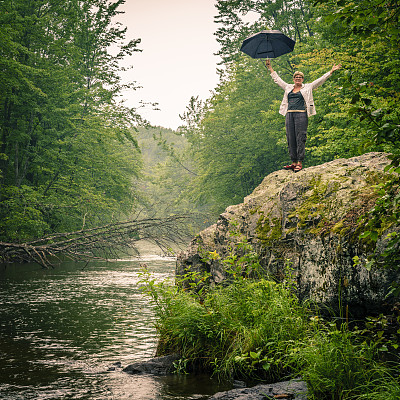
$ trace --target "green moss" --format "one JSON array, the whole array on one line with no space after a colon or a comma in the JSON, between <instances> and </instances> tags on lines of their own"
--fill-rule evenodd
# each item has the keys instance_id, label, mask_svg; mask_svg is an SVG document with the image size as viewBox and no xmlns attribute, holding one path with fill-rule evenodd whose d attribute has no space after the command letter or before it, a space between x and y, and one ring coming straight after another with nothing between
<instances>
[{"instance_id":1,"label":"green moss","mask_svg":"<svg viewBox=\"0 0 400 400\"><path fill-rule=\"evenodd\" d=\"M290 234L297 230L301 230L304 234L321 235L333 234L340 237L346 237L349 242L367 245L366 241L360 240L359 235L363 232L365 221L362 217L373 207L374 201L377 197L377 193L373 186L385 179L385 173L371 171L367 173L367 186L355 190L352 196L345 205L338 199L337 194L341 186L341 181L346 181L347 177L340 177L322 182L322 175L316 175L308 182L304 184L309 188L303 195L301 203L288 214L287 219L296 225L286 230L285 234ZM269 245L282 237L282 221L277 218L272 218L259 210L259 216L256 229L257 236L264 244ZM379 233L384 232L389 226L382 219ZM338 213L340 209L344 210Z\"/></svg>"},{"instance_id":2,"label":"green moss","mask_svg":"<svg viewBox=\"0 0 400 400\"><path fill-rule=\"evenodd\" d=\"M298 229L295 227L293 227L288 229L284 232L287 234L288 235L296 231Z\"/></svg>"},{"instance_id":3,"label":"green moss","mask_svg":"<svg viewBox=\"0 0 400 400\"><path fill-rule=\"evenodd\" d=\"M350 226L347 226L340 230L339 235L343 237L343 236L347 235L350 231L351 230Z\"/></svg>"},{"instance_id":4,"label":"green moss","mask_svg":"<svg viewBox=\"0 0 400 400\"><path fill-rule=\"evenodd\" d=\"M322 183L320 175L313 178L310 182L312 188L311 191L307 198L303 198L303 202L299 207L295 208L291 214L288 215L289 219L297 218L297 228L305 230L307 232L315 234L321 233L322 229L326 225L325 222L329 221L329 212L331 209L331 200L327 197L338 190L341 185L337 182L332 183L330 182Z\"/></svg>"},{"instance_id":5,"label":"green moss","mask_svg":"<svg viewBox=\"0 0 400 400\"><path fill-rule=\"evenodd\" d=\"M260 213L260 216L257 222L256 230L257 238L262 241L266 245L270 245L274 241L279 239L282 235L281 218L273 218L271 219L263 215L263 213Z\"/></svg>"},{"instance_id":6,"label":"green moss","mask_svg":"<svg viewBox=\"0 0 400 400\"><path fill-rule=\"evenodd\" d=\"M391 175L380 171L367 171L365 180L370 186L379 184L384 183L391 179Z\"/></svg>"},{"instance_id":7,"label":"green moss","mask_svg":"<svg viewBox=\"0 0 400 400\"><path fill-rule=\"evenodd\" d=\"M249 209L249 214L252 215L257 214L255 213L259 212L259 208L261 207L257 207L255 208L254 208L250 210Z\"/></svg>"},{"instance_id":8,"label":"green moss","mask_svg":"<svg viewBox=\"0 0 400 400\"><path fill-rule=\"evenodd\" d=\"M332 228L333 229L331 229L333 233L337 233L341 231L343 229L344 225L344 221L342 220L341 220L335 224Z\"/></svg>"}]
</instances>

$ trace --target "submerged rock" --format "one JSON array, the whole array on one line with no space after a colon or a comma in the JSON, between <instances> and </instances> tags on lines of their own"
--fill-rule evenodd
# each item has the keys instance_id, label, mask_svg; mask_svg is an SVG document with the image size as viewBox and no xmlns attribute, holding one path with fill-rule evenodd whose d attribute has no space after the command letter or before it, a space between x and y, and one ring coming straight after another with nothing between
<instances>
[{"instance_id":1,"label":"submerged rock","mask_svg":"<svg viewBox=\"0 0 400 400\"><path fill-rule=\"evenodd\" d=\"M337 304L347 305L350 314L359 315L382 307L390 283L399 279L399 271L369 270L365 268L371 244L358 239L363 227L357 219L374 206L377 196L374 186L385 179L384 167L390 163L385 153L370 153L348 159L339 159L322 165L306 168L298 173L283 170L272 173L240 204L228 207L215 224L204 230L192 240L187 250L177 256L176 276L182 276L189 271L210 273L209 283L213 285L224 281L230 277L221 261L235 254L241 257L244 247L258 255L262 274L279 279L288 279L289 270L297 286L299 299L311 299L319 303L337 308ZM400 230L400 223L383 232L376 245L382 252L385 247L387 232ZM354 265L354 257L358 258L358 265Z\"/></svg>"},{"instance_id":2,"label":"submerged rock","mask_svg":"<svg viewBox=\"0 0 400 400\"><path fill-rule=\"evenodd\" d=\"M118 361L118 362L113 363L107 370L108 371L115 371L122 368L122 363Z\"/></svg>"},{"instance_id":3,"label":"submerged rock","mask_svg":"<svg viewBox=\"0 0 400 400\"><path fill-rule=\"evenodd\" d=\"M167 375L173 373L174 369L174 362L180 359L180 355L174 354L172 355L168 355L166 356L153 358L149 360L135 363L129 365L123 369L123 372L126 372L130 374L142 374L163 375Z\"/></svg>"}]
</instances>

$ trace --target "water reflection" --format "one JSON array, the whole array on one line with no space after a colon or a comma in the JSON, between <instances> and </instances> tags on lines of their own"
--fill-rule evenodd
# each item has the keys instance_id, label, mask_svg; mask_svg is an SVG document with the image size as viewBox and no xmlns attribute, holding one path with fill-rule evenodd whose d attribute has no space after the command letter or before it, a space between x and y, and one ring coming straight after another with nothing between
<instances>
[{"instance_id":1,"label":"water reflection","mask_svg":"<svg viewBox=\"0 0 400 400\"><path fill-rule=\"evenodd\" d=\"M124 366L136 361L150 358L154 355L156 343L156 333L153 326L153 313L152 306L139 290L140 270L139 260L109 263L92 263L83 270L80 264L65 263L53 270L44 271L33 265L12 265L0 270L0 399L133 399L141 400L201 398L220 389L219 384L204 377L172 377L156 378L128 375L119 368L107 373L109 366L118 361ZM149 269L160 281L172 276L175 264L173 259L153 259L148 264ZM196 385L203 380L207 379L207 384Z\"/></svg>"}]
</instances>

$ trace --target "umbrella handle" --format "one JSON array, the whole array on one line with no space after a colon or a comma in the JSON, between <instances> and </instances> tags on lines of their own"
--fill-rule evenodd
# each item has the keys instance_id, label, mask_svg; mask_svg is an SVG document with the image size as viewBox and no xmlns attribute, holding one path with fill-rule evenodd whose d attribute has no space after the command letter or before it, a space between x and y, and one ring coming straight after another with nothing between
<instances>
[{"instance_id":1,"label":"umbrella handle","mask_svg":"<svg viewBox=\"0 0 400 400\"><path fill-rule=\"evenodd\" d=\"M268 68L265 63L261 58L260 60L266 69L268 69ZM269 58L265 59L268 60L269 60Z\"/></svg>"}]
</instances>

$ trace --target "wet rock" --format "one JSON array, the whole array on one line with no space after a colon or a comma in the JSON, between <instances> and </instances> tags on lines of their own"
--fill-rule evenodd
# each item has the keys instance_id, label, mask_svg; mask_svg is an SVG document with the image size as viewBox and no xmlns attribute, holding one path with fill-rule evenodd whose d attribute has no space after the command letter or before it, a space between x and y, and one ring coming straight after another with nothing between
<instances>
[{"instance_id":1,"label":"wet rock","mask_svg":"<svg viewBox=\"0 0 400 400\"><path fill-rule=\"evenodd\" d=\"M122 368L122 363L118 361L118 362L113 363L107 370L108 371L115 371Z\"/></svg>"},{"instance_id":2,"label":"wet rock","mask_svg":"<svg viewBox=\"0 0 400 400\"><path fill-rule=\"evenodd\" d=\"M233 386L233 388L242 388L247 387L247 386L246 382L239 380L234 380L232 384Z\"/></svg>"},{"instance_id":3,"label":"wet rock","mask_svg":"<svg viewBox=\"0 0 400 400\"><path fill-rule=\"evenodd\" d=\"M209 398L209 400L267 400L271 399L294 400L307 400L307 386L305 382L300 380L292 380L271 384L260 384L250 388L234 389L224 392L217 393Z\"/></svg>"},{"instance_id":4,"label":"wet rock","mask_svg":"<svg viewBox=\"0 0 400 400\"><path fill-rule=\"evenodd\" d=\"M172 373L174 369L174 362L180 358L180 355L176 354L161 357L157 357L146 361L138 362L131 364L124 368L123 371L130 374L142 374L163 375L167 375Z\"/></svg>"}]
</instances>

